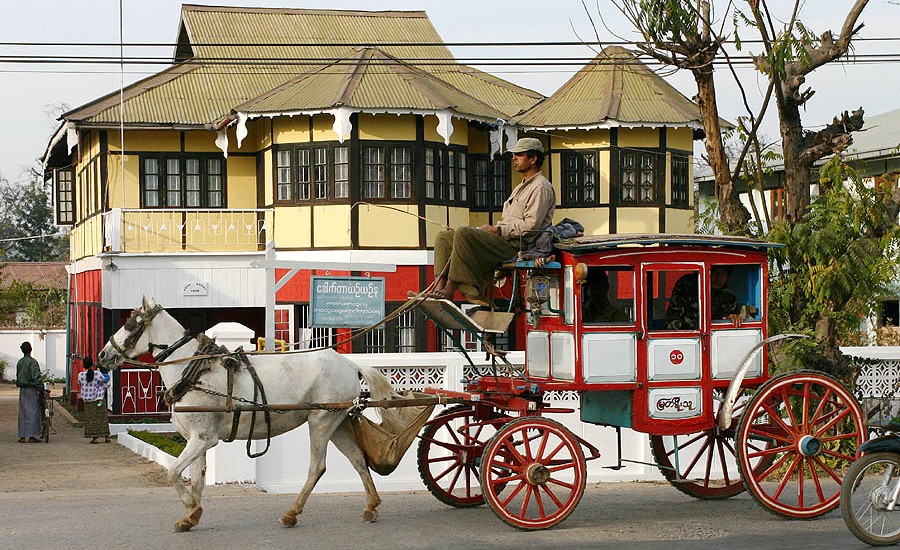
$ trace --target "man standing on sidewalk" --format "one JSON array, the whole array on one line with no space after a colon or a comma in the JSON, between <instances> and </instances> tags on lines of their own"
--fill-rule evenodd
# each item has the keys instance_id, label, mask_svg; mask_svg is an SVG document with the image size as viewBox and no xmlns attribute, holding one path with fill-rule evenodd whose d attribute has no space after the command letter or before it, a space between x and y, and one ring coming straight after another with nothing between
<instances>
[{"instance_id":1,"label":"man standing on sidewalk","mask_svg":"<svg viewBox=\"0 0 900 550\"><path fill-rule=\"evenodd\" d=\"M23 357L17 362L17 374L16 385L19 389L18 416L18 443L37 443L42 442L39 438L41 432L40 417L41 413L40 406L40 394L43 390L40 367L37 361L31 357L32 347L29 342L23 342L20 347Z\"/></svg>"}]
</instances>

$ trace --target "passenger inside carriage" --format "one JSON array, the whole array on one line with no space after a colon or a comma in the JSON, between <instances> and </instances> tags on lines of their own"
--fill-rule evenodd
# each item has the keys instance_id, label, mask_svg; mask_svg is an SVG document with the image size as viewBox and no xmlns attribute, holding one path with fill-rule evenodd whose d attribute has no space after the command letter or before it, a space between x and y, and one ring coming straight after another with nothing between
<instances>
[{"instance_id":1,"label":"passenger inside carriage","mask_svg":"<svg viewBox=\"0 0 900 550\"><path fill-rule=\"evenodd\" d=\"M613 304L610 298L610 279L607 271L598 267L589 268L585 282L582 288L583 303L582 310L582 322L588 324L621 324L633 322L633 316L626 309ZM616 276L619 272L613 272Z\"/></svg>"},{"instance_id":2,"label":"passenger inside carriage","mask_svg":"<svg viewBox=\"0 0 900 550\"><path fill-rule=\"evenodd\" d=\"M729 322L739 328L744 320L756 317L759 308L752 304L742 304L730 287L729 282L733 269L731 265L713 265L710 270L710 292L712 323ZM665 328L672 330L699 330L699 322L698 301L699 297L697 273L688 273L680 277L673 286L668 306L665 313ZM739 266L741 270L740 280L734 286L743 290L742 294L753 301L753 297L759 295L758 290L751 289L752 281L751 273L755 273L758 280L759 266Z\"/></svg>"}]
</instances>

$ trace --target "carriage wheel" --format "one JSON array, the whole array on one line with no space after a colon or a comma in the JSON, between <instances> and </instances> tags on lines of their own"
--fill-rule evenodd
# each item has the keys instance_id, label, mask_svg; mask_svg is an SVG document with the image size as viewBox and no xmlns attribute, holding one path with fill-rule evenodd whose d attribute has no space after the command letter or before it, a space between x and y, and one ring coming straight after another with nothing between
<instances>
[{"instance_id":1,"label":"carriage wheel","mask_svg":"<svg viewBox=\"0 0 900 550\"><path fill-rule=\"evenodd\" d=\"M481 481L487 503L505 523L523 530L549 529L569 516L583 496L586 476L586 464L580 444L567 428L557 422L539 417L527 417L514 420L501 427L485 448L481 469Z\"/></svg>"},{"instance_id":2,"label":"carriage wheel","mask_svg":"<svg viewBox=\"0 0 900 550\"><path fill-rule=\"evenodd\" d=\"M726 389L715 389L713 396L713 406L716 407L715 424L710 428L700 432L676 436L650 435L650 446L656 463L664 477L678 490L692 497L705 500L726 499L741 493L746 489L738 468L734 444L735 427L749 400L749 394L745 392L739 395L733 410L733 419L731 424L725 431L718 428L718 416ZM757 471L766 463L762 462L755 467ZM766 461L770 464L772 458L767 456Z\"/></svg>"},{"instance_id":3,"label":"carriage wheel","mask_svg":"<svg viewBox=\"0 0 900 550\"><path fill-rule=\"evenodd\" d=\"M827 513L839 505L842 477L854 459L856 448L866 439L866 428L863 414L857 402L845 387L830 376L817 372L800 371L775 377L760 388L748 405L738 425L737 439L738 464L746 485L754 499L773 514L789 518L809 519ZM766 468L757 467L761 460L771 461Z\"/></svg>"},{"instance_id":4,"label":"carriage wheel","mask_svg":"<svg viewBox=\"0 0 900 550\"><path fill-rule=\"evenodd\" d=\"M498 424L480 423L475 418L474 409L466 405L460 405L448 409L429 422L421 433L418 448L418 466L420 475L426 487L439 501L454 507L464 508L482 505L484 500L480 484L478 470L485 445L497 431Z\"/></svg>"}]
</instances>

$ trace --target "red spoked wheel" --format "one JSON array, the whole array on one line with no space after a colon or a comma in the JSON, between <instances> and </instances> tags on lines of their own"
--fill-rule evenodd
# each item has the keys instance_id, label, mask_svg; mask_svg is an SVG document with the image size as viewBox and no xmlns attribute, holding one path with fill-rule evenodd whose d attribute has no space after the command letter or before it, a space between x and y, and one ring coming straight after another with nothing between
<instances>
[{"instance_id":1,"label":"red spoked wheel","mask_svg":"<svg viewBox=\"0 0 900 550\"><path fill-rule=\"evenodd\" d=\"M482 505L484 500L479 478L479 468L485 444L493 437L501 423L483 422L476 420L474 408L466 405L459 405L443 412L428 423L421 433L418 448L418 465L420 476L428 490L440 501L454 507L464 508Z\"/></svg>"},{"instance_id":2,"label":"red spoked wheel","mask_svg":"<svg viewBox=\"0 0 900 550\"><path fill-rule=\"evenodd\" d=\"M772 513L786 518L807 519L827 513L839 505L842 478L854 459L856 448L866 440L866 425L861 408L849 391L838 381L824 373L801 371L775 377L759 388L748 405L738 425L737 437L738 464L745 483L754 499ZM769 464L760 468L761 460Z\"/></svg>"},{"instance_id":3,"label":"red spoked wheel","mask_svg":"<svg viewBox=\"0 0 900 550\"><path fill-rule=\"evenodd\" d=\"M678 490L692 497L705 500L726 499L741 493L746 489L738 467L734 445L735 437L735 427L749 400L749 395L746 391L739 394L733 409L733 417L729 426L723 430L718 427L719 416L726 391L722 389L714 389L713 404L715 408L715 424L708 429L700 432L675 436L650 435L650 446L656 463L664 477ZM767 461L771 464L771 457L767 457Z\"/></svg>"},{"instance_id":4,"label":"red spoked wheel","mask_svg":"<svg viewBox=\"0 0 900 550\"><path fill-rule=\"evenodd\" d=\"M586 476L586 464L580 443L570 431L557 422L539 417L526 417L514 420L501 427L485 448L481 468L481 482L487 503L504 523L523 530L537 530L553 527L568 517L580 501L584 492Z\"/></svg>"}]
</instances>

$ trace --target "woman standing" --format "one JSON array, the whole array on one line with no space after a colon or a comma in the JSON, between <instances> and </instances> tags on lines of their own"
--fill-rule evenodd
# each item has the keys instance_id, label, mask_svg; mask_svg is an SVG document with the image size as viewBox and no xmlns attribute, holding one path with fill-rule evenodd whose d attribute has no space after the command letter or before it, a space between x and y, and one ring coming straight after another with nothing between
<instances>
[{"instance_id":1,"label":"woman standing","mask_svg":"<svg viewBox=\"0 0 900 550\"><path fill-rule=\"evenodd\" d=\"M84 403L84 438L91 438L90 443L96 444L99 437L105 437L105 443L109 443L109 425L107 409L104 403L104 399L110 378L108 374L97 371L90 357L85 357L82 364L86 370L78 374L78 379L81 389L81 396Z\"/></svg>"}]
</instances>

